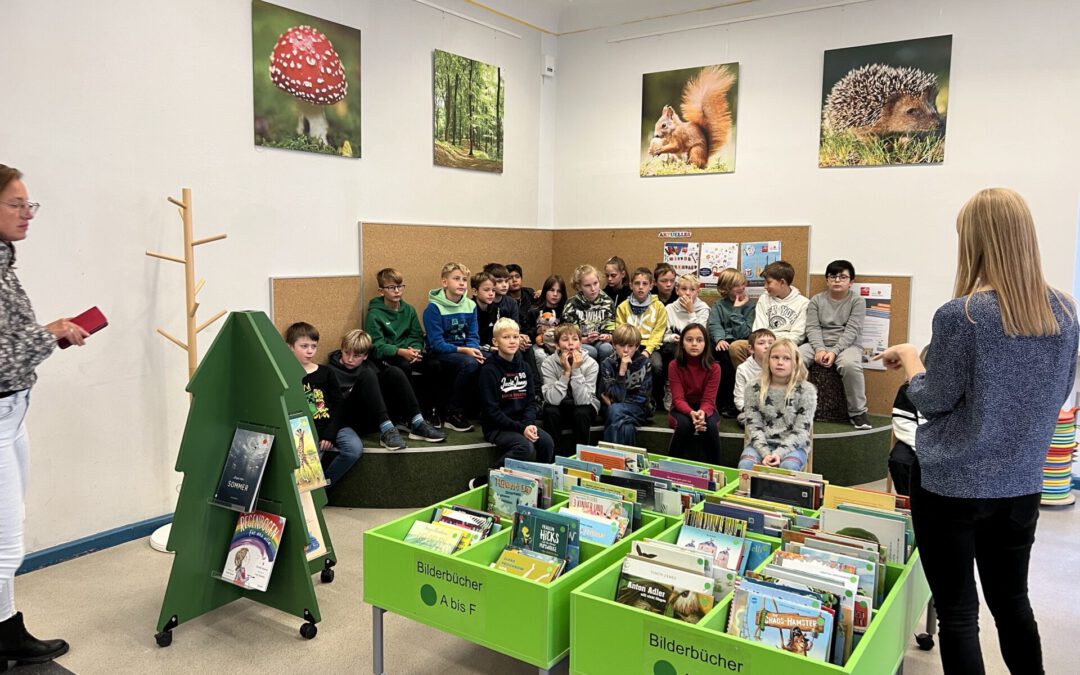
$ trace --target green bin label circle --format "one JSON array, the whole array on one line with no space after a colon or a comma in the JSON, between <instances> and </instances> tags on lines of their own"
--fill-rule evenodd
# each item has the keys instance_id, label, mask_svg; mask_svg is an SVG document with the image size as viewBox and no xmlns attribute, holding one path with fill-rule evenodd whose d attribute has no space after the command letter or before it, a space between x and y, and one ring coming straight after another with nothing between
<instances>
[{"instance_id":1,"label":"green bin label circle","mask_svg":"<svg viewBox=\"0 0 1080 675\"><path fill-rule=\"evenodd\" d=\"M423 602L429 606L434 606L437 601L437 592L431 585L425 584L420 588L420 595Z\"/></svg>"},{"instance_id":2,"label":"green bin label circle","mask_svg":"<svg viewBox=\"0 0 1080 675\"><path fill-rule=\"evenodd\" d=\"M654 675L677 675L677 669L671 664L664 660L659 660L654 665L653 671Z\"/></svg>"}]
</instances>

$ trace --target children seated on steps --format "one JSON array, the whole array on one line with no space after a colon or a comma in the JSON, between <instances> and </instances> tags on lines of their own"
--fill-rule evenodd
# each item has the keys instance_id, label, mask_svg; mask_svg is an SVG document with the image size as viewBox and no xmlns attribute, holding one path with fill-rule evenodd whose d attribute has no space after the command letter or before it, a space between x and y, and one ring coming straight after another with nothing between
<instances>
[{"instance_id":1,"label":"children seated on steps","mask_svg":"<svg viewBox=\"0 0 1080 675\"><path fill-rule=\"evenodd\" d=\"M776 339L769 349L762 374L758 381L750 385L746 393L744 419L749 441L740 458L738 468L747 469L759 464L793 470L802 470L806 465L809 441L816 404L816 389L806 379L807 372L796 345L789 338Z\"/></svg>"}]
</instances>

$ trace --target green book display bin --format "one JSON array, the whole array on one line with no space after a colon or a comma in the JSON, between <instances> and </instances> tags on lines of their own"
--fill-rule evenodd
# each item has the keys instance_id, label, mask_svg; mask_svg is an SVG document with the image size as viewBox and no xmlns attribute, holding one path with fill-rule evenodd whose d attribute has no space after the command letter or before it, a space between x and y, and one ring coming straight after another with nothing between
<instances>
[{"instance_id":1,"label":"green book display bin","mask_svg":"<svg viewBox=\"0 0 1080 675\"><path fill-rule=\"evenodd\" d=\"M383 673L382 614L387 610L499 652L547 671L567 656L570 646L570 592L625 556L632 540L658 535L668 524L659 514L643 513L641 528L609 547L582 542L580 563L547 585L490 568L511 538L511 522L502 519L503 530L453 555L437 553L402 541L415 520L430 520L436 507L456 504L484 510L488 488L484 486L364 532L364 601L374 606L374 672ZM555 496L550 510L557 510L566 502Z\"/></svg>"},{"instance_id":2,"label":"green book display bin","mask_svg":"<svg viewBox=\"0 0 1080 675\"><path fill-rule=\"evenodd\" d=\"M838 674L878 675L895 672L902 660L915 624L926 608L930 593L916 550L905 565L886 565L886 600L872 612L871 624L856 646L844 667L818 661L725 633L732 596L731 592L697 624L691 624L617 603L615 597L622 561L617 560L572 593L571 614L571 672L577 675L682 675L692 673L737 673L741 675L793 675ZM676 524L656 538L673 542L677 539L679 528ZM772 543L774 551L780 545L777 539L748 535Z\"/></svg>"}]
</instances>

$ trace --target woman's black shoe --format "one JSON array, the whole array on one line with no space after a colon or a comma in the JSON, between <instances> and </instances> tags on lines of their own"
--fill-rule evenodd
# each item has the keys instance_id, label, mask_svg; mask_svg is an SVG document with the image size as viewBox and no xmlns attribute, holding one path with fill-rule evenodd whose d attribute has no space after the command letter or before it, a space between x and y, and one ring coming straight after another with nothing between
<instances>
[{"instance_id":1,"label":"woman's black shoe","mask_svg":"<svg viewBox=\"0 0 1080 675\"><path fill-rule=\"evenodd\" d=\"M67 642L61 639L47 640L38 640L28 633L24 625L22 612L18 612L13 616L0 624L0 661L16 661L20 664L31 664L48 662L68 652L69 646Z\"/></svg>"}]
</instances>

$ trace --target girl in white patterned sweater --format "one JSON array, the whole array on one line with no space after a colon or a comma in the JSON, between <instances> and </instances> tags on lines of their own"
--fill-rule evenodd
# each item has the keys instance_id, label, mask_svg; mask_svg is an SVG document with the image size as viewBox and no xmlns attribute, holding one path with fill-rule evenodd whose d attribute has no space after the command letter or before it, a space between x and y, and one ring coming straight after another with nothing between
<instances>
[{"instance_id":1,"label":"girl in white patterned sweater","mask_svg":"<svg viewBox=\"0 0 1080 675\"><path fill-rule=\"evenodd\" d=\"M740 458L739 469L748 469L757 463L793 470L803 470L807 459L807 448L817 402L816 387L806 380L807 372L801 360L797 346L790 339L780 339L773 343L766 358L768 368L763 368L761 378L747 388L744 418L749 441Z\"/></svg>"}]
</instances>

